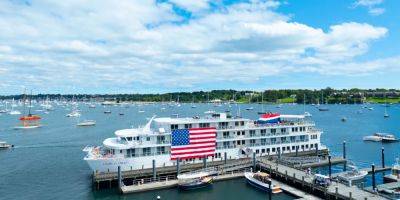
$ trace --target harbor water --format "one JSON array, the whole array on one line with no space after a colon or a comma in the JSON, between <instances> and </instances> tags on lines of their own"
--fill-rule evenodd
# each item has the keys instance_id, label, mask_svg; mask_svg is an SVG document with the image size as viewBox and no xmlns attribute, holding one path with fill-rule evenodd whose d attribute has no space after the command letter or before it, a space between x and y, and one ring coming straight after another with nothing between
<instances>
[{"instance_id":1,"label":"harbor water","mask_svg":"<svg viewBox=\"0 0 400 200\"><path fill-rule=\"evenodd\" d=\"M37 104L33 109L35 114L41 114L43 127L29 130L14 130L13 127L19 124L18 115L0 114L0 139L16 146L12 149L0 151L0 199L155 199L159 195L163 199L188 199L192 200L211 199L266 199L268 195L247 185L244 179L238 179L215 183L212 187L194 191L184 192L174 189L170 189L120 196L115 189L98 191L92 190L91 170L83 159L85 153L81 150L87 145L100 145L105 138L113 137L114 131L145 124L150 117L154 115L165 117L177 114L181 117L201 116L206 111L211 109L222 112L229 110L233 116L239 114L243 117L254 119L258 118L257 112L262 110L260 104L223 105L215 107L211 104L196 104L197 108L191 108L191 104L183 104L179 107L159 104L119 106L110 106L104 107L99 105L95 108L89 108L88 105L80 104L82 116L78 118L68 118L64 116L71 111L71 106L56 106L54 110L46 114L35 109L41 109ZM390 118L384 118L384 107L380 105L370 105L375 109L369 110L359 105L326 105L330 110L322 112L310 105L305 106L288 104L281 107L274 105L263 105L266 111L277 112L288 114L302 114L306 110L312 114L312 119L318 128L324 131L320 141L331 149L331 155L342 156L342 143L346 140L347 158L361 168L370 167L373 163L377 166L381 166L381 147L385 148L386 165L392 165L400 153L399 143L391 143L385 144L362 141L363 136L370 135L376 132L385 132L400 137L400 105L392 105L387 108ZM77 127L76 123L85 119L97 120L96 126L90 127ZM292 195L283 193L272 197L277 200L294 199ZM336 166L332 169L337 172L342 170L343 166ZM378 183L382 183L382 174L377 176ZM104 110L111 110L111 114L104 114ZM325 169L316 169L322 173L327 173ZM370 184L370 178L366 177L366 185ZM246 110L245 107L254 107L254 110ZM344 122L340 121L344 117L348 119Z\"/></svg>"}]
</instances>

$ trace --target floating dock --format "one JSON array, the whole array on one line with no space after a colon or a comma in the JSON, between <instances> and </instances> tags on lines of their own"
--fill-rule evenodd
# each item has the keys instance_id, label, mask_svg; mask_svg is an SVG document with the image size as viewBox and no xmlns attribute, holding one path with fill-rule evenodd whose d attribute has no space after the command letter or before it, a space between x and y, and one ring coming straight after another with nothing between
<instances>
[{"instance_id":1,"label":"floating dock","mask_svg":"<svg viewBox=\"0 0 400 200\"><path fill-rule=\"evenodd\" d=\"M260 159L257 165L262 171L265 171L270 174L275 180L279 180L307 192L315 195L322 198L327 199L373 199L371 200L385 199L385 197L363 190L354 186L350 187L338 182L334 182L329 186L325 188L325 187L318 186L313 183L313 175L308 175L302 170L297 169L280 164L276 162L265 159Z\"/></svg>"}]
</instances>

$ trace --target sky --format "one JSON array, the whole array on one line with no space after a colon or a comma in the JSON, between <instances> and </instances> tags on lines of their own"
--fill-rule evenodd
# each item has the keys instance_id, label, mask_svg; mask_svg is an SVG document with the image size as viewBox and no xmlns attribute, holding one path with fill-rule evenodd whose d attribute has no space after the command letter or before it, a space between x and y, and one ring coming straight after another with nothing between
<instances>
[{"instance_id":1,"label":"sky","mask_svg":"<svg viewBox=\"0 0 400 200\"><path fill-rule=\"evenodd\" d=\"M1 0L0 5L0 94L20 94L26 89L38 93L82 93L93 94L116 93L157 93L222 89L252 90L313 88L400 88L400 13L400 0L294 0L280 1L258 0L244 1L222 0L122 0L115 1L103 0L73 0L65 1L43 0Z\"/></svg>"}]
</instances>

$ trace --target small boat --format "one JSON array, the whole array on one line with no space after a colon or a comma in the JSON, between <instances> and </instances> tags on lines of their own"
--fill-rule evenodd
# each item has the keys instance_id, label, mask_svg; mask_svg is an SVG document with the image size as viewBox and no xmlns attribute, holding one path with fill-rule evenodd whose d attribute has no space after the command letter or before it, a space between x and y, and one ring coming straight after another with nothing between
<instances>
[{"instance_id":1,"label":"small boat","mask_svg":"<svg viewBox=\"0 0 400 200\"><path fill-rule=\"evenodd\" d=\"M349 167L351 170L341 173L337 176L339 180L340 180L346 183L350 186L352 186L352 183L355 181L361 180L362 179L369 174L368 173L368 172L364 170L358 170L358 168L357 167L353 165L349 165Z\"/></svg>"},{"instance_id":2,"label":"small boat","mask_svg":"<svg viewBox=\"0 0 400 200\"><path fill-rule=\"evenodd\" d=\"M92 126L96 125L96 121L94 120L85 120L77 124L77 126Z\"/></svg>"},{"instance_id":3,"label":"small boat","mask_svg":"<svg viewBox=\"0 0 400 200\"><path fill-rule=\"evenodd\" d=\"M368 110L372 110L371 111L375 109L372 107L368 107Z\"/></svg>"},{"instance_id":4,"label":"small boat","mask_svg":"<svg viewBox=\"0 0 400 200\"><path fill-rule=\"evenodd\" d=\"M183 174L177 176L178 180L178 187L183 190L189 190L201 188L206 187L211 185L213 180L212 175L212 173L204 171L199 171L201 172L198 172Z\"/></svg>"},{"instance_id":5,"label":"small boat","mask_svg":"<svg viewBox=\"0 0 400 200\"><path fill-rule=\"evenodd\" d=\"M208 111L203 112L206 114L214 114L216 112L212 110L208 110Z\"/></svg>"},{"instance_id":6,"label":"small boat","mask_svg":"<svg viewBox=\"0 0 400 200\"><path fill-rule=\"evenodd\" d=\"M90 103L89 108L96 108L96 105L95 104L91 104Z\"/></svg>"},{"instance_id":7,"label":"small boat","mask_svg":"<svg viewBox=\"0 0 400 200\"><path fill-rule=\"evenodd\" d=\"M9 144L4 141L0 141L0 149L8 149L14 147L14 145Z\"/></svg>"},{"instance_id":8,"label":"small boat","mask_svg":"<svg viewBox=\"0 0 400 200\"><path fill-rule=\"evenodd\" d=\"M104 110L104 114L111 114L111 111L110 110L106 110L105 112Z\"/></svg>"},{"instance_id":9,"label":"small boat","mask_svg":"<svg viewBox=\"0 0 400 200\"><path fill-rule=\"evenodd\" d=\"M396 182L400 182L400 165L399 158L396 158L396 162L392 167L391 174L385 175L384 178L383 177L385 183Z\"/></svg>"},{"instance_id":10,"label":"small boat","mask_svg":"<svg viewBox=\"0 0 400 200\"><path fill-rule=\"evenodd\" d=\"M247 181L250 185L255 187L264 191L268 191L272 190L272 193L275 194L280 193L282 192L281 188L277 185L273 183L272 179L270 178L269 174L262 172L252 173L254 172L245 172L245 177Z\"/></svg>"},{"instance_id":11,"label":"small boat","mask_svg":"<svg viewBox=\"0 0 400 200\"><path fill-rule=\"evenodd\" d=\"M245 109L249 111L251 110L255 110L254 109L253 107L249 107Z\"/></svg>"},{"instance_id":12,"label":"small boat","mask_svg":"<svg viewBox=\"0 0 400 200\"><path fill-rule=\"evenodd\" d=\"M21 113L21 112L17 110L13 110L8 113L11 115L20 115Z\"/></svg>"},{"instance_id":13,"label":"small boat","mask_svg":"<svg viewBox=\"0 0 400 200\"><path fill-rule=\"evenodd\" d=\"M125 114L123 113L119 113L120 116L123 116Z\"/></svg>"},{"instance_id":14,"label":"small boat","mask_svg":"<svg viewBox=\"0 0 400 200\"><path fill-rule=\"evenodd\" d=\"M140 113L144 113L146 111L142 110L137 111Z\"/></svg>"},{"instance_id":15,"label":"small boat","mask_svg":"<svg viewBox=\"0 0 400 200\"><path fill-rule=\"evenodd\" d=\"M318 110L321 111L329 111L329 108L325 107L319 107Z\"/></svg>"},{"instance_id":16,"label":"small boat","mask_svg":"<svg viewBox=\"0 0 400 200\"><path fill-rule=\"evenodd\" d=\"M363 137L363 140L366 141L371 141L387 143L393 142L397 142L398 140L393 134L379 133L375 133L375 134L371 136L367 136Z\"/></svg>"},{"instance_id":17,"label":"small boat","mask_svg":"<svg viewBox=\"0 0 400 200\"><path fill-rule=\"evenodd\" d=\"M341 120L342 122L346 122L347 120L347 118L346 117L342 117Z\"/></svg>"},{"instance_id":18,"label":"small boat","mask_svg":"<svg viewBox=\"0 0 400 200\"><path fill-rule=\"evenodd\" d=\"M81 116L80 112L76 111L78 110L73 110L72 112L66 115L66 117L80 117Z\"/></svg>"}]
</instances>

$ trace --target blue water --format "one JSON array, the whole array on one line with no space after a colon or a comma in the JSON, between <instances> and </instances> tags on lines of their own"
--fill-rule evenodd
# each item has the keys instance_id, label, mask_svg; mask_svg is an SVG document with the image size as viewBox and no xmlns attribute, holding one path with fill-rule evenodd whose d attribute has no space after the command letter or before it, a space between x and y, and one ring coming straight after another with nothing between
<instances>
[{"instance_id":1,"label":"blue water","mask_svg":"<svg viewBox=\"0 0 400 200\"><path fill-rule=\"evenodd\" d=\"M161 117L177 113L181 116L203 115L204 111L211 109L219 111L231 110L231 114L236 114L240 107L234 105L230 108L226 105L220 107L204 104L198 104L196 109L192 109L190 104L184 104L180 107L173 107L165 106L167 110L161 110L161 104L140 106L132 106L128 108L112 107L105 108L101 106L91 109L84 105L79 106L83 113L81 119L92 119L97 121L97 125L93 127L76 127L77 119L65 117L70 108L58 107L48 114L38 112L43 118L42 122L44 126L38 129L26 130L15 130L11 129L18 124L18 116L0 115L0 139L17 146L12 150L0 151L0 199L154 199L156 195L160 195L164 199L221 199L225 198L234 199L266 199L266 194L247 186L242 179L233 180L214 184L213 188L185 193L172 189L153 192L121 196L117 194L115 190L93 191L91 181L91 171L87 165L82 159L85 155L82 149L87 145L100 145L105 138L112 137L115 130L141 125L145 123L149 117L155 114ZM321 112L311 106L306 106L306 110L312 114L318 128L323 129L322 143L329 147L333 155L341 156L342 152L342 143L345 139L347 143L347 157L361 167L369 167L373 163L380 166L380 155L381 147L385 147L386 162L389 166L400 153L399 143L386 144L362 142L362 137L377 132L390 132L399 137L400 115L400 105L393 105L387 109L391 118L383 119L384 107L373 104L374 110L370 111L358 105L328 105L331 111ZM266 110L288 114L298 114L303 113L303 105L285 105L281 108L277 108L273 105L264 106ZM257 111L261 111L261 105L257 104L249 105L240 105L241 116L256 119ZM274 199L293 199L293 197L285 194L274 196ZM254 111L246 111L245 107L254 106ZM112 110L112 114L103 114L106 109ZM333 171L339 171L343 168L337 165ZM347 122L340 122L343 116L347 117ZM146 113L138 113L138 109L143 109ZM357 110L362 110L363 114L357 114ZM381 182L381 176L378 176L378 182ZM123 111L124 116L117 115ZM367 184L371 181L367 180Z\"/></svg>"}]
</instances>

